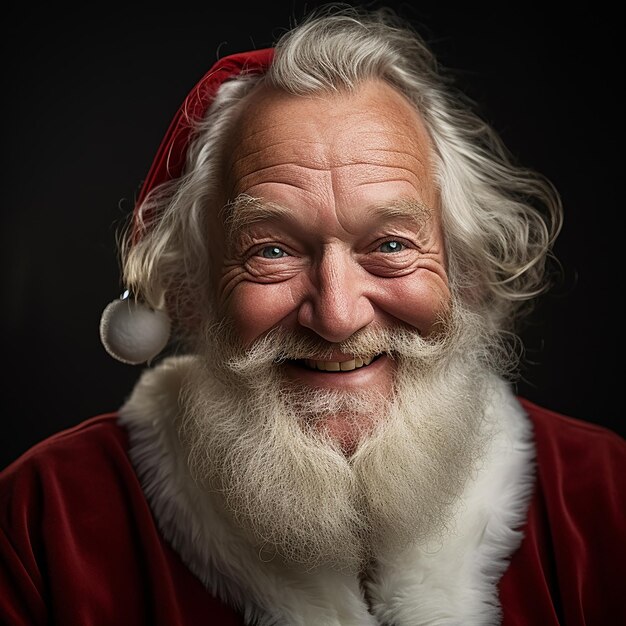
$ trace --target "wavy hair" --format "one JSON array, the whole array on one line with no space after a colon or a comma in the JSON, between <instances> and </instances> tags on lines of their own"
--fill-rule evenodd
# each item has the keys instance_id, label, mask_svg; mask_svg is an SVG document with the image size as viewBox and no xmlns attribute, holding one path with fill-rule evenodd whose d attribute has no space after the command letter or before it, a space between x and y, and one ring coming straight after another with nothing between
<instances>
[{"instance_id":1,"label":"wavy hair","mask_svg":"<svg viewBox=\"0 0 626 626\"><path fill-rule=\"evenodd\" d=\"M475 113L469 100L456 89L419 33L390 9L370 11L344 5L332 5L313 12L278 38L273 62L266 74L239 76L222 84L206 116L196 125L183 176L152 191L138 210L137 219L150 214L150 223L142 225L145 235L136 243L128 237L121 242L123 283L154 307L166 307L183 335L184 328L193 328L197 311L211 311L208 213L219 212L221 149L238 119L239 106L252 87L262 82L293 94L308 95L320 92L351 91L369 79L383 79L405 95L422 115L434 145L450 283L453 294L467 306L484 316L491 328L513 334L537 297L550 287L549 260L555 260L551 251L562 224L562 205L558 194L545 177L516 163L493 128Z\"/></svg>"}]
</instances>

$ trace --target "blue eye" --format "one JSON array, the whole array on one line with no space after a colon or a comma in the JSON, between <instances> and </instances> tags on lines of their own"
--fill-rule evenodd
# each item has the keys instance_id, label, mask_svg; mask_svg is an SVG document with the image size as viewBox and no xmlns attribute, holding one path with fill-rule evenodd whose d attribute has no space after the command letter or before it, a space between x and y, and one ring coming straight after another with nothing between
<instances>
[{"instance_id":1,"label":"blue eye","mask_svg":"<svg viewBox=\"0 0 626 626\"><path fill-rule=\"evenodd\" d=\"M400 242L395 240L391 240L381 244L378 249L380 252L389 253L394 253L402 251L406 247Z\"/></svg>"},{"instance_id":2,"label":"blue eye","mask_svg":"<svg viewBox=\"0 0 626 626\"><path fill-rule=\"evenodd\" d=\"M265 258L271 259L275 259L284 257L289 255L279 246L265 246L260 252L261 256Z\"/></svg>"}]
</instances>

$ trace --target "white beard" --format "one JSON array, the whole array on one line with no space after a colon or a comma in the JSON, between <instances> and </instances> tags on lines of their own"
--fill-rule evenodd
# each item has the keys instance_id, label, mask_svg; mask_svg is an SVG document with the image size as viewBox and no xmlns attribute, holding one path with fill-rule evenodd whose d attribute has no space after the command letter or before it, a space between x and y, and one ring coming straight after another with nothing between
<instances>
[{"instance_id":1,"label":"white beard","mask_svg":"<svg viewBox=\"0 0 626 626\"><path fill-rule=\"evenodd\" d=\"M188 451L190 472L205 489L222 493L224 505L237 524L246 530L263 558L281 558L292 564L312 568L323 565L357 573L364 570L377 551L435 539L444 532L452 507L481 457L484 444L481 426L487 394L485 387L501 357L499 342L487 333L479 318L457 308L442 333L430 340L406 331L360 333L339 346L342 352L365 356L383 351L397 360L394 396L386 399L363 392L359 394L305 389L295 390L285 383L280 364L283 359L324 357L318 342L300 336L293 342L287 333L272 332L246 351L238 347L227 327L210 326L203 347L205 369L192 373L182 394L181 440ZM338 443L311 426L318 419L339 410L369 424L352 456L345 456Z\"/></svg>"}]
</instances>

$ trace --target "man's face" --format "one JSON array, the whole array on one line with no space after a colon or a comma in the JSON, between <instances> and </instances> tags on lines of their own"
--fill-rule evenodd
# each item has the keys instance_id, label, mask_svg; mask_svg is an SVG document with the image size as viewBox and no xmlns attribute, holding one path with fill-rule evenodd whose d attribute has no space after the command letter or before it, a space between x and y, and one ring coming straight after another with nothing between
<instances>
[{"instance_id":1,"label":"man's face","mask_svg":"<svg viewBox=\"0 0 626 626\"><path fill-rule=\"evenodd\" d=\"M377 553L436 538L446 527L450 511L483 453L484 437L481 427L498 346L482 319L449 292L432 145L420 117L402 96L381 82L370 82L354 93L295 98L260 86L249 95L234 134L224 151L225 207L210 232L211 261L219 270L216 276L218 318L208 311L197 341L198 365L186 379L179 430L192 476L212 494L218 494L225 513L247 533L259 554L309 566L328 565L359 572Z\"/></svg>"},{"instance_id":2,"label":"man's face","mask_svg":"<svg viewBox=\"0 0 626 626\"><path fill-rule=\"evenodd\" d=\"M362 359L342 350L339 345L363 329L405 327L427 336L447 309L450 300L431 143L420 117L404 98L383 82L370 82L354 93L295 98L263 87L252 94L227 151L226 170L228 207L224 229L225 247L219 251L218 301L221 315L228 319L244 348L277 327L320 339L330 352L282 364L284 377L297 385L330 390L378 392L390 396L394 378L394 361L385 353L373 353ZM350 446L360 426L336 414L319 424L325 431Z\"/></svg>"}]
</instances>

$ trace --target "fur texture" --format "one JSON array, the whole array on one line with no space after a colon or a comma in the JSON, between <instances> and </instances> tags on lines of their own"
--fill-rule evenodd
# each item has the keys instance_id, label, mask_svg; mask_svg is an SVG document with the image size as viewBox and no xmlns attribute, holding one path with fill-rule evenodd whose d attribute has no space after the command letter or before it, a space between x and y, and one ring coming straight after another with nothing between
<instances>
[{"instance_id":1,"label":"fur texture","mask_svg":"<svg viewBox=\"0 0 626 626\"><path fill-rule=\"evenodd\" d=\"M194 356L166 358L157 368L146 370L122 410L120 420L130 433L132 460L162 534L209 591L241 611L248 622L262 626L277 625L372 626L387 622L398 626L457 624L472 626L498 624L501 618L497 586L513 552L520 544L534 477L534 451L530 422L506 383L497 382L483 425L491 430L490 447L479 470L473 475L455 509L454 519L444 539L430 546L416 546L400 553L380 554L369 578L362 586L356 577L327 568L304 572L279 560L263 561L220 505L220 500L203 491L191 478L178 438L179 392L189 367L193 367Z\"/></svg>"}]
</instances>

